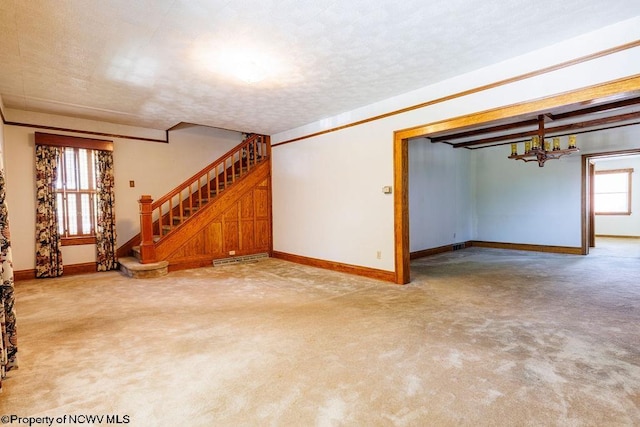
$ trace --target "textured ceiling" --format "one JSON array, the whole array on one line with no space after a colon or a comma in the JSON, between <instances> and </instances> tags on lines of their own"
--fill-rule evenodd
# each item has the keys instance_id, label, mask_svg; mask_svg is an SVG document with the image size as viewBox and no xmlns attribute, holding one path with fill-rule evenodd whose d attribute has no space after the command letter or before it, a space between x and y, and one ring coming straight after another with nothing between
<instances>
[{"instance_id":1,"label":"textured ceiling","mask_svg":"<svg viewBox=\"0 0 640 427\"><path fill-rule=\"evenodd\" d=\"M0 91L5 107L73 116L166 130L182 121L235 130L273 134L388 98L639 15L640 3L636 0L623 1L579 0L432 0L338 0L334 1L280 0L0 0ZM250 84L228 74L237 60L241 67L266 74L264 80Z\"/></svg>"}]
</instances>

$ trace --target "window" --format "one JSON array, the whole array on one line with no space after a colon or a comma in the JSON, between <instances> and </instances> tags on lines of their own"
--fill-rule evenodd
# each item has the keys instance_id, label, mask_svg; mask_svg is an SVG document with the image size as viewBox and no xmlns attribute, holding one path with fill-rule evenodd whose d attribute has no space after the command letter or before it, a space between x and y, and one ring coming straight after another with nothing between
<instances>
[{"instance_id":1,"label":"window","mask_svg":"<svg viewBox=\"0 0 640 427\"><path fill-rule=\"evenodd\" d=\"M35 143L39 146L46 146L57 147L60 151L56 167L57 175L54 194L56 205L55 220L51 223L56 223L61 239L62 245L74 245L95 244L98 207L97 177L99 172L96 168L102 151L113 152L113 142L109 141L35 132ZM43 158L42 171L47 170L46 164L47 160ZM46 205L43 212L48 212ZM46 224L41 226L46 229Z\"/></svg>"},{"instance_id":2,"label":"window","mask_svg":"<svg viewBox=\"0 0 640 427\"><path fill-rule=\"evenodd\" d=\"M596 171L595 178L594 192L595 212L598 215L631 215L631 181L633 169L618 169L616 170L610 170Z\"/></svg>"},{"instance_id":3,"label":"window","mask_svg":"<svg viewBox=\"0 0 640 427\"><path fill-rule=\"evenodd\" d=\"M73 241L63 241L69 239L79 239L74 243L90 243L94 239L97 220L97 210L95 166L95 155L94 150L70 147L62 147L58 168L56 187L57 206L59 222L59 231L64 244L73 244Z\"/></svg>"},{"instance_id":4,"label":"window","mask_svg":"<svg viewBox=\"0 0 640 427\"><path fill-rule=\"evenodd\" d=\"M118 268L116 249L116 228L114 210L113 141L100 140L35 132L35 164L36 206L37 212L35 224L36 238L35 246L36 268L36 278L57 277L63 274L63 265L61 245L95 245L96 271L106 271Z\"/></svg>"}]
</instances>

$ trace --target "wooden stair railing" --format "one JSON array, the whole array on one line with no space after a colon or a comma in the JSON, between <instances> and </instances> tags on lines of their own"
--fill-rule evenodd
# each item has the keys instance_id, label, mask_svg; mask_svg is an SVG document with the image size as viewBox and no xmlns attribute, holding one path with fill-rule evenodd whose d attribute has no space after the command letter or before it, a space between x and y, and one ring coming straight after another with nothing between
<instances>
[{"instance_id":1,"label":"wooden stair railing","mask_svg":"<svg viewBox=\"0 0 640 427\"><path fill-rule=\"evenodd\" d=\"M217 195L231 187L234 183L247 175L259 164L269 158L270 154L269 136L253 134L215 161L154 202L150 195L142 195L139 201L140 209L140 262L144 264L156 262L155 245L168 235L178 228L194 215L206 204L213 200Z\"/></svg>"}]
</instances>

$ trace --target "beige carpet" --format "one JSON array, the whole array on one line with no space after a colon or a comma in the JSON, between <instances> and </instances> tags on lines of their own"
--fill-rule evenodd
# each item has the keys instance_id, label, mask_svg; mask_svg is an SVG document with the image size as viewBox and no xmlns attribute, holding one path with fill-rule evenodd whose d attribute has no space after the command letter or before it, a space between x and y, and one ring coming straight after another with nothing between
<instances>
[{"instance_id":1,"label":"beige carpet","mask_svg":"<svg viewBox=\"0 0 640 427\"><path fill-rule=\"evenodd\" d=\"M412 284L403 287L270 259L258 263L175 272L161 279L133 280L114 272L17 283L20 369L10 372L0 399L0 413L24 416L117 415L131 426L379 426L627 426L640 425L640 258L609 253L585 257L472 248L413 261Z\"/></svg>"}]
</instances>

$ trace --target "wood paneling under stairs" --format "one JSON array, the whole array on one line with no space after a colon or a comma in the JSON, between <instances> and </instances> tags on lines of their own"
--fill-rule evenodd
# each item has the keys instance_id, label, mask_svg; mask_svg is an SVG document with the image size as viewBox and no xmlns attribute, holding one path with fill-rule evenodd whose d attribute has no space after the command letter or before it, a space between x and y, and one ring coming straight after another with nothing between
<instances>
[{"instance_id":1,"label":"wood paneling under stairs","mask_svg":"<svg viewBox=\"0 0 640 427\"><path fill-rule=\"evenodd\" d=\"M214 203L208 203L192 215L189 221L157 243L156 248L157 258L169 261L169 269L173 270L211 265L212 260L226 257L252 254L271 251L271 206L270 161L265 161L257 166L255 170L228 190L220 194Z\"/></svg>"}]
</instances>

